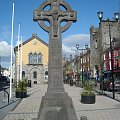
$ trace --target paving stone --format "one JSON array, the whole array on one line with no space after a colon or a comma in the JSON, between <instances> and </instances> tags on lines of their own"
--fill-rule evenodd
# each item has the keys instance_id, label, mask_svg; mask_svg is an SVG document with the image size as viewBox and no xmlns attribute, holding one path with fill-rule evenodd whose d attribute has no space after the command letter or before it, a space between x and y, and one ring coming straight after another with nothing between
<instances>
[{"instance_id":1,"label":"paving stone","mask_svg":"<svg viewBox=\"0 0 120 120\"><path fill-rule=\"evenodd\" d=\"M73 86L70 87L70 86L66 84L65 87L65 91L68 92L69 95L72 99L75 109L78 120L83 116L86 116L87 118L87 120L120 120L120 102L114 100L110 98L100 95L96 94L96 103L94 104L82 104L80 101L80 94L81 88ZM30 97L23 99L16 108L7 115L4 119L5 120L18 120L19 118L21 119L23 118L25 120L31 120L33 118L37 118L37 116L41 99L41 98L45 93L47 89L47 85L41 85L37 84L39 85L34 85L33 88L30 88L31 92L32 93L33 93ZM36 91L38 92L35 92Z\"/></svg>"}]
</instances>

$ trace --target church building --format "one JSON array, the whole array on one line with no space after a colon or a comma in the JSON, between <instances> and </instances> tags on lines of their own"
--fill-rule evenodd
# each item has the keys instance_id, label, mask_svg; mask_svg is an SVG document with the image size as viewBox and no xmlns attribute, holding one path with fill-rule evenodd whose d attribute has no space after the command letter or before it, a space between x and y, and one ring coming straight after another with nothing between
<instances>
[{"instance_id":1,"label":"church building","mask_svg":"<svg viewBox=\"0 0 120 120\"><path fill-rule=\"evenodd\" d=\"M21 79L26 78L27 80L31 80L31 83L43 83L46 78L47 78L48 74L48 44L39 38L38 38L36 34L33 34L32 37L25 41L21 44L20 44L14 48L15 58L15 80L17 80L17 81Z\"/></svg>"}]
</instances>

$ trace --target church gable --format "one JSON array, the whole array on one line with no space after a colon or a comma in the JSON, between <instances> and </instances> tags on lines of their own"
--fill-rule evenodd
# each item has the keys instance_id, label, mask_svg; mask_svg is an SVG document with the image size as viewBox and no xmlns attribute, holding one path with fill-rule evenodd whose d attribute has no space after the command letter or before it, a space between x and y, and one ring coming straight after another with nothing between
<instances>
[{"instance_id":1,"label":"church gable","mask_svg":"<svg viewBox=\"0 0 120 120\"><path fill-rule=\"evenodd\" d=\"M33 34L32 37L24 42L23 41L22 48L22 56L23 56L22 58L23 64L48 64L48 44L43 41L39 38L38 38L36 34ZM16 54L18 57L18 45L15 49ZM32 63L30 59L30 58L32 57L33 58ZM42 58L41 63L39 59L39 58ZM21 51L21 44L19 47ZM34 59L35 57L36 59ZM36 62L34 61L36 60Z\"/></svg>"},{"instance_id":2,"label":"church gable","mask_svg":"<svg viewBox=\"0 0 120 120\"><path fill-rule=\"evenodd\" d=\"M27 45L25 44L31 43L32 46L32 44L35 45L40 42L42 44L46 46L47 48L48 46L48 44L39 38L38 39L37 34L32 34L32 37L22 43L22 46ZM14 49L16 52L18 48L18 47L17 45ZM21 47L21 44L18 46ZM35 43L35 41L36 41L36 42ZM37 43L37 41L38 41L38 42Z\"/></svg>"},{"instance_id":3,"label":"church gable","mask_svg":"<svg viewBox=\"0 0 120 120\"><path fill-rule=\"evenodd\" d=\"M28 40L24 43L23 44L23 50L24 48L29 51L38 52L39 50L39 52L44 50L48 48L48 44L43 41L37 37L34 37L34 36Z\"/></svg>"},{"instance_id":4,"label":"church gable","mask_svg":"<svg viewBox=\"0 0 120 120\"><path fill-rule=\"evenodd\" d=\"M37 41L45 45L48 47L48 44L39 38L37 37L37 34L32 34L32 37L29 39L27 41L23 42L23 45L24 45L32 41L33 42L33 45L36 45L37 44L37 42L34 42L34 41ZM35 40L33 41L33 40Z\"/></svg>"}]
</instances>

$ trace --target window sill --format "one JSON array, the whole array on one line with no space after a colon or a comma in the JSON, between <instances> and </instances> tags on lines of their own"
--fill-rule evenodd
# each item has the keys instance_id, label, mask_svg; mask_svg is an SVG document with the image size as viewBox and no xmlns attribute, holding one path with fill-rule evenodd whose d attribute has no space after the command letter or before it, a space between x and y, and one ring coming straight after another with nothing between
<instances>
[{"instance_id":1,"label":"window sill","mask_svg":"<svg viewBox=\"0 0 120 120\"><path fill-rule=\"evenodd\" d=\"M39 65L43 66L43 64L37 64L39 63L35 64L26 64L29 65L33 65L34 66Z\"/></svg>"}]
</instances>

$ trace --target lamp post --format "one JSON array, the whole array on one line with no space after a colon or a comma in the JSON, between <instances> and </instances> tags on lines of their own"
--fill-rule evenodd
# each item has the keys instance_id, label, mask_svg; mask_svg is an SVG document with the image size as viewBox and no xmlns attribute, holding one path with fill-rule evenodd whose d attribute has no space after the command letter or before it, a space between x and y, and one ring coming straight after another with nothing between
<instances>
[{"instance_id":1,"label":"lamp post","mask_svg":"<svg viewBox=\"0 0 120 120\"><path fill-rule=\"evenodd\" d=\"M109 19L105 21L108 22L109 35L110 45L110 50L111 60L110 58L111 62L111 71L112 83L112 87L113 99L115 99L115 95L114 84L114 78L113 73L114 75L113 68L114 70L113 61L113 53L112 44L111 33L111 29L110 22L113 22L109 20ZM103 12L101 11L100 10L97 14L100 21L100 23L101 23L103 16ZM114 17L115 21L118 21L119 19L119 13L114 13Z\"/></svg>"},{"instance_id":2,"label":"lamp post","mask_svg":"<svg viewBox=\"0 0 120 120\"><path fill-rule=\"evenodd\" d=\"M76 44L77 51L78 50L82 50L82 87L83 85L83 51L88 49L88 45L85 45L85 48L87 49L81 49L79 48L79 44Z\"/></svg>"},{"instance_id":3,"label":"lamp post","mask_svg":"<svg viewBox=\"0 0 120 120\"><path fill-rule=\"evenodd\" d=\"M71 54L69 59L70 61L70 75L72 79L73 70L72 65L72 56Z\"/></svg>"},{"instance_id":4,"label":"lamp post","mask_svg":"<svg viewBox=\"0 0 120 120\"><path fill-rule=\"evenodd\" d=\"M87 77L87 81L88 79L88 65L89 67L88 61L88 57L86 53L86 65ZM85 45L85 47L87 51L88 54L88 45Z\"/></svg>"}]
</instances>

